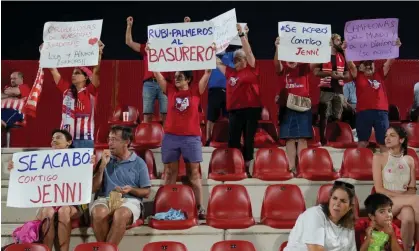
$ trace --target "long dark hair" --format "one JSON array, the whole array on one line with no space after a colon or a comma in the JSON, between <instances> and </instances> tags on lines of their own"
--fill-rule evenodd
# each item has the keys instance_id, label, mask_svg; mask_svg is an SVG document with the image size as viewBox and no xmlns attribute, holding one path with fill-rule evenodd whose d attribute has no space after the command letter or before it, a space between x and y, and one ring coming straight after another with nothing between
<instances>
[{"instance_id":1,"label":"long dark hair","mask_svg":"<svg viewBox=\"0 0 419 251\"><path fill-rule=\"evenodd\" d=\"M348 194L350 206L351 206L350 210L341 218L337 224L338 225L348 229L353 229L354 227L355 219L354 210L354 206L355 190L353 185L345 182L340 181L336 181L331 190L330 191L329 200L325 203L321 203L322 210L326 217L330 217L330 212L329 207L330 201L334 192L339 189L343 190L344 191Z\"/></svg>"},{"instance_id":2,"label":"long dark hair","mask_svg":"<svg viewBox=\"0 0 419 251\"><path fill-rule=\"evenodd\" d=\"M76 86L73 84L71 84L70 90L75 101L75 106L77 106L78 98L78 92ZM86 82L86 86L91 83L90 79L87 74L88 73L84 72L81 68L77 68L75 69L79 69L84 76L87 77Z\"/></svg>"},{"instance_id":3,"label":"long dark hair","mask_svg":"<svg viewBox=\"0 0 419 251\"><path fill-rule=\"evenodd\" d=\"M400 139L404 139L404 140L401 145L402 154L407 155L408 149L408 135L405 129L399 126L391 126L386 130L391 129L393 129L398 135Z\"/></svg>"}]
</instances>

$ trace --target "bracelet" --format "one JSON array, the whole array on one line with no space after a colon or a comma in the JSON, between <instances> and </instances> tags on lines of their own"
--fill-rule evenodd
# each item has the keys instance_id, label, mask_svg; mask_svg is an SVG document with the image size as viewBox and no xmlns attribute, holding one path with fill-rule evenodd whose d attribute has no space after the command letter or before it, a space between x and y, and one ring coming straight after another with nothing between
<instances>
[{"instance_id":1,"label":"bracelet","mask_svg":"<svg viewBox=\"0 0 419 251\"><path fill-rule=\"evenodd\" d=\"M241 37L245 36L244 32L243 32L239 34L239 37Z\"/></svg>"}]
</instances>

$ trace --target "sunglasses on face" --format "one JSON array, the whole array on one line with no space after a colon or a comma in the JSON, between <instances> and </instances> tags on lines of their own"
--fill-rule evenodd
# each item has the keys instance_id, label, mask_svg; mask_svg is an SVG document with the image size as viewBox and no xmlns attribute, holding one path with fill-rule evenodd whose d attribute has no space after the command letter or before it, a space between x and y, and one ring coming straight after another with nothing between
<instances>
[{"instance_id":1,"label":"sunglasses on face","mask_svg":"<svg viewBox=\"0 0 419 251\"><path fill-rule=\"evenodd\" d=\"M355 189L354 185L346 182L340 181L335 181L333 185L335 187L344 187L354 191Z\"/></svg>"}]
</instances>

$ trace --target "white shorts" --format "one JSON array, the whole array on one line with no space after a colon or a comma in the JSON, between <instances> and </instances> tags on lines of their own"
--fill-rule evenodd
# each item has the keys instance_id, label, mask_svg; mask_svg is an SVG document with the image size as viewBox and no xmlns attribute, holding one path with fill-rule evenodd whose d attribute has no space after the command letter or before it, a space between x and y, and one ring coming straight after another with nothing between
<instances>
[{"instance_id":1,"label":"white shorts","mask_svg":"<svg viewBox=\"0 0 419 251\"><path fill-rule=\"evenodd\" d=\"M141 201L137 199L133 198L123 198L123 202L121 206L121 207L125 207L129 209L132 212L133 216L133 223L138 220L141 216L143 208L143 205ZM108 203L109 199L110 198L100 197L92 203L90 205L89 211L91 216L93 211L92 209L96 206L100 205L105 207L109 209Z\"/></svg>"}]
</instances>

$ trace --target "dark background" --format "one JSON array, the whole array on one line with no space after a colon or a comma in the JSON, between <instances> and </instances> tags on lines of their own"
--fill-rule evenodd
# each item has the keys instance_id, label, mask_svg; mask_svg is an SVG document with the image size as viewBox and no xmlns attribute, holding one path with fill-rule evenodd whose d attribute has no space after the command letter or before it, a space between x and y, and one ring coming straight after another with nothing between
<instances>
[{"instance_id":1,"label":"dark background","mask_svg":"<svg viewBox=\"0 0 419 251\"><path fill-rule=\"evenodd\" d=\"M44 23L48 21L77 21L99 19L104 19L101 38L105 45L104 59L139 59L138 55L125 45L126 18L130 15L134 17L133 35L134 41L141 42L146 41L147 26L152 24L183 22L183 16L190 16L193 21L208 20L231 9L236 8L238 22L247 22L250 29L249 37L255 56L259 59L272 59L274 52L274 41L278 33L278 21L287 21L308 22L324 24L331 24L333 33L337 32L343 36L343 29L346 21L358 19L389 18L399 18L399 35L403 44L400 50L400 59L419 59L419 2L377 2L354 1L316 2L312 1L306 2L297 1L293 2L241 2L237 1L177 2L164 2L156 1L154 2L2 2L2 23L1 27L2 43L2 60L34 60L39 59L38 47L42 42L42 35Z\"/></svg>"}]
</instances>

